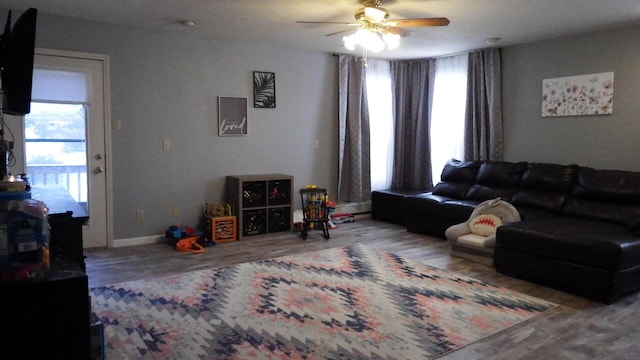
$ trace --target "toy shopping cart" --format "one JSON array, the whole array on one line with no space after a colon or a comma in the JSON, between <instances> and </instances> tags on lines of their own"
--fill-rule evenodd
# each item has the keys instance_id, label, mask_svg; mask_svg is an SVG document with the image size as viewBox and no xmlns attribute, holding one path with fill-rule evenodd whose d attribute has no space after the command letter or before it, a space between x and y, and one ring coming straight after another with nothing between
<instances>
[{"instance_id":1,"label":"toy shopping cart","mask_svg":"<svg viewBox=\"0 0 640 360\"><path fill-rule=\"evenodd\" d=\"M327 205L328 195L326 189L318 188L306 188L300 190L300 194L302 203L303 215L303 222L301 232L302 239L307 239L309 230L322 230L325 239L330 239L329 230L329 213Z\"/></svg>"}]
</instances>

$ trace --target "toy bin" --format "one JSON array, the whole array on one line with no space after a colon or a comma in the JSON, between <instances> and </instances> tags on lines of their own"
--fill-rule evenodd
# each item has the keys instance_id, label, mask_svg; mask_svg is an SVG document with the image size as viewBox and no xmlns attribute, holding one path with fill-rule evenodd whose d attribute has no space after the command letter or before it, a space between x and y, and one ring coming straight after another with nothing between
<instances>
[{"instance_id":1,"label":"toy bin","mask_svg":"<svg viewBox=\"0 0 640 360\"><path fill-rule=\"evenodd\" d=\"M236 228L237 230L237 221L236 216L231 216L209 217L207 215L206 220L207 235L209 235L212 241L217 244L222 243L236 241L237 239Z\"/></svg>"},{"instance_id":2,"label":"toy bin","mask_svg":"<svg viewBox=\"0 0 640 360\"><path fill-rule=\"evenodd\" d=\"M6 282L41 279L47 277L50 269L49 242L49 226L47 218L47 209L43 202L36 200L26 199L24 200L13 200L2 203L0 214L0 282Z\"/></svg>"}]
</instances>

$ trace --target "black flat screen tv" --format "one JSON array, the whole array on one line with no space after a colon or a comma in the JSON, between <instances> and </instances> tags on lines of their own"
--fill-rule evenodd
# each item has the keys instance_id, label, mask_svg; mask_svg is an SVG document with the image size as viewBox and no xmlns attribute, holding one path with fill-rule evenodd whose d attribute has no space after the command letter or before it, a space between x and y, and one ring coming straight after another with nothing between
<instances>
[{"instance_id":1,"label":"black flat screen tv","mask_svg":"<svg viewBox=\"0 0 640 360\"><path fill-rule=\"evenodd\" d=\"M0 63L2 87L3 91L2 110L5 114L24 115L30 112L33 69L36 27L37 9L31 7L22 14L11 29L11 11L8 15L4 31L0 38Z\"/></svg>"}]
</instances>

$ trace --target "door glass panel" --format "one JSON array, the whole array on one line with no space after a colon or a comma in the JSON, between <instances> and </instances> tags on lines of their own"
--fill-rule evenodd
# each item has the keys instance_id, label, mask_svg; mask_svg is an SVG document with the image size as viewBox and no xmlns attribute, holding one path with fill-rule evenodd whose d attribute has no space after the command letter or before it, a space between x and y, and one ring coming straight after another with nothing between
<instances>
[{"instance_id":1,"label":"door glass panel","mask_svg":"<svg viewBox=\"0 0 640 360\"><path fill-rule=\"evenodd\" d=\"M88 212L87 157L86 125L87 115L85 104L36 102L32 102L30 114L25 116L25 152L27 172L31 186L63 188L84 210Z\"/></svg>"}]
</instances>

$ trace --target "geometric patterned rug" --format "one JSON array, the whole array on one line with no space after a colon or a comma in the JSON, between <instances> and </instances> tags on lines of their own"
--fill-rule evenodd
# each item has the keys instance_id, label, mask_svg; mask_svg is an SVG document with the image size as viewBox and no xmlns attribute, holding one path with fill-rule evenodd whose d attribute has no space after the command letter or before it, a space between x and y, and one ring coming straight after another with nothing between
<instances>
[{"instance_id":1,"label":"geometric patterned rug","mask_svg":"<svg viewBox=\"0 0 640 360\"><path fill-rule=\"evenodd\" d=\"M349 246L175 275L114 284L91 289L93 320L103 322L106 359L432 359L523 322L558 305L465 276L449 272L357 244Z\"/></svg>"}]
</instances>

